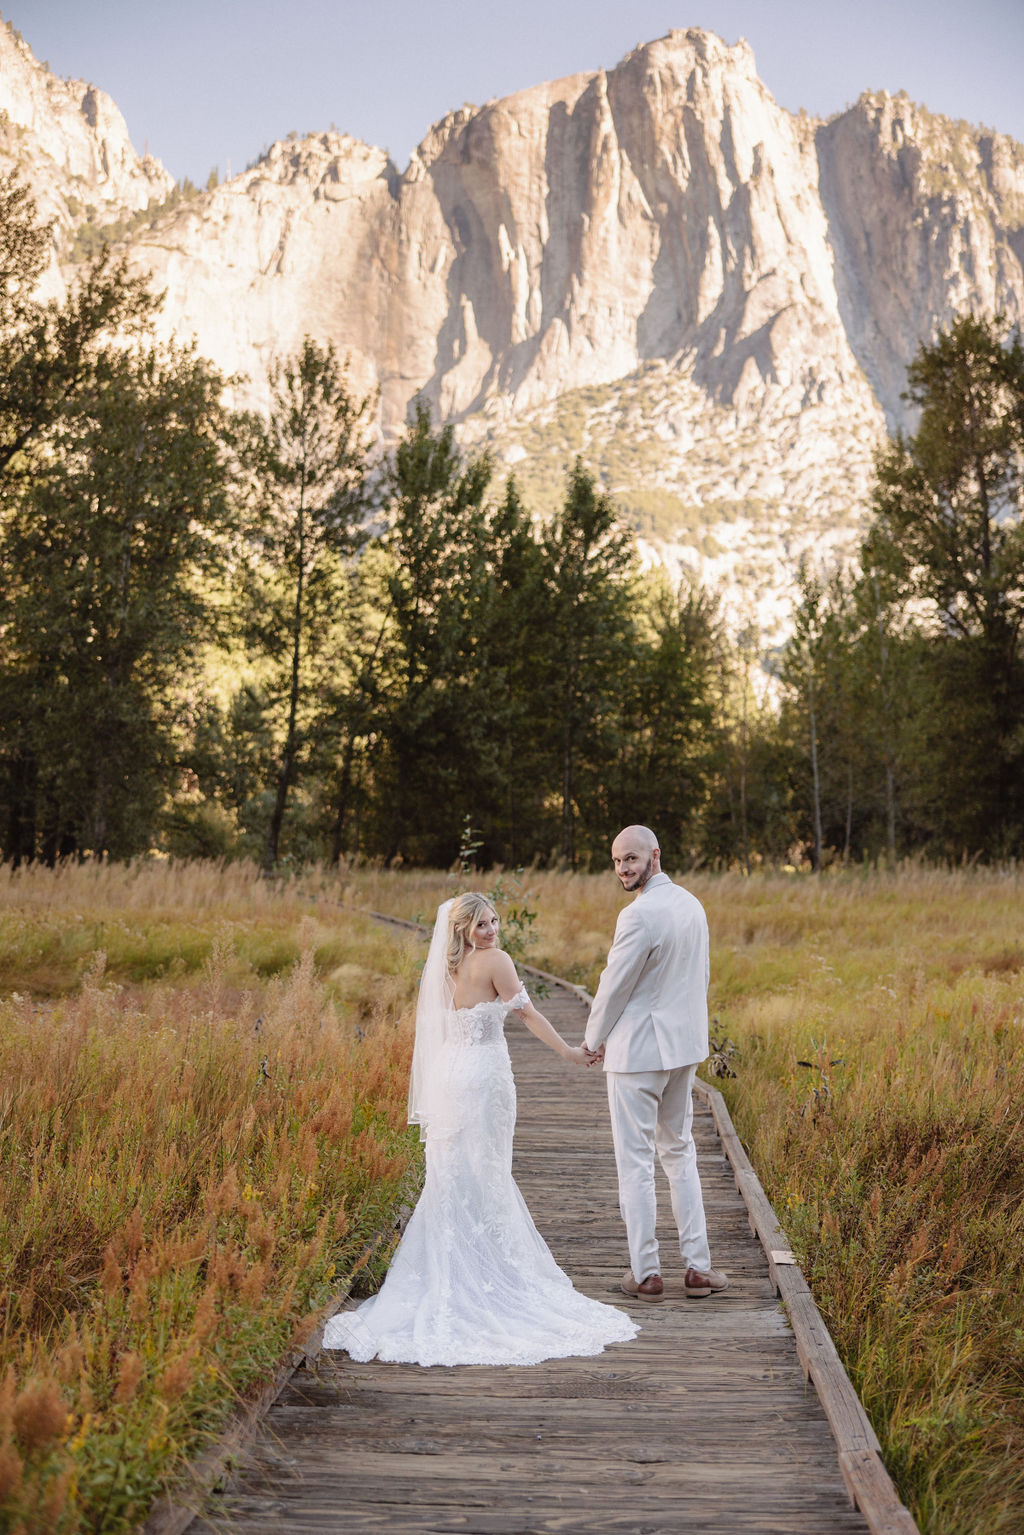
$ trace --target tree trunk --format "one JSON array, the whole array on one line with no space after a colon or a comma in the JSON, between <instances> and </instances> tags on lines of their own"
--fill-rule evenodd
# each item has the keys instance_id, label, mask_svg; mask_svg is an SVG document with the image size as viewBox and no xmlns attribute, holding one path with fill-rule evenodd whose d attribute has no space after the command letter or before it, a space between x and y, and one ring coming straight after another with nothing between
<instances>
[{"instance_id":1,"label":"tree trunk","mask_svg":"<svg viewBox=\"0 0 1024 1535\"><path fill-rule=\"evenodd\" d=\"M36 787L37 773L35 760L31 754L18 753L12 765L11 776L11 793L8 814L8 828L4 851L7 858L15 868L34 859L36 839Z\"/></svg>"},{"instance_id":2,"label":"tree trunk","mask_svg":"<svg viewBox=\"0 0 1024 1535\"><path fill-rule=\"evenodd\" d=\"M747 721L747 685L746 668L744 668L743 702L741 724L740 781L739 785L740 801L741 843L743 866L745 875L750 876L750 859L747 802L747 746L748 742Z\"/></svg>"},{"instance_id":3,"label":"tree trunk","mask_svg":"<svg viewBox=\"0 0 1024 1535\"><path fill-rule=\"evenodd\" d=\"M894 770L891 759L887 756L885 765L886 771L887 846L888 860L891 868L895 866L896 855Z\"/></svg>"},{"instance_id":4,"label":"tree trunk","mask_svg":"<svg viewBox=\"0 0 1024 1535\"><path fill-rule=\"evenodd\" d=\"M345 824L348 814L351 790L351 776L354 751L354 733L349 729L344 752L337 795L335 821L332 835L331 856L332 866L337 864L342 855Z\"/></svg>"},{"instance_id":5,"label":"tree trunk","mask_svg":"<svg viewBox=\"0 0 1024 1535\"><path fill-rule=\"evenodd\" d=\"M293 623L293 641L288 721L285 743L278 775L274 809L268 830L263 862L263 873L268 875L272 874L278 860L279 844L288 795L293 776L296 751L301 647L301 634L303 615L305 544L303 519L304 509L300 500L296 594Z\"/></svg>"},{"instance_id":6,"label":"tree trunk","mask_svg":"<svg viewBox=\"0 0 1024 1535\"><path fill-rule=\"evenodd\" d=\"M570 666L564 693L564 713L562 779L562 856L574 872L576 867L574 793L575 746L574 729L575 717L573 703L575 695L575 668Z\"/></svg>"},{"instance_id":7,"label":"tree trunk","mask_svg":"<svg viewBox=\"0 0 1024 1535\"><path fill-rule=\"evenodd\" d=\"M574 784L573 741L571 727L566 729L563 745L562 830L562 854L571 869L575 872L576 864L575 839L575 822L573 800Z\"/></svg>"},{"instance_id":8,"label":"tree trunk","mask_svg":"<svg viewBox=\"0 0 1024 1535\"><path fill-rule=\"evenodd\" d=\"M814 680L813 673L809 673L809 714L810 718L813 800L814 842L814 855L813 868L815 872L820 872L822 864L823 843L820 802L820 788Z\"/></svg>"},{"instance_id":9,"label":"tree trunk","mask_svg":"<svg viewBox=\"0 0 1024 1535\"><path fill-rule=\"evenodd\" d=\"M895 778L892 745L892 716L889 671L889 644L885 627L877 577L873 577L879 638L879 690L881 698L886 791L887 851L889 866L894 868L896 859L896 847Z\"/></svg>"},{"instance_id":10,"label":"tree trunk","mask_svg":"<svg viewBox=\"0 0 1024 1535\"><path fill-rule=\"evenodd\" d=\"M91 852L94 857L101 858L104 854L107 837L107 825L109 794L109 782L107 770L107 759L101 756L98 762L91 821Z\"/></svg>"}]
</instances>

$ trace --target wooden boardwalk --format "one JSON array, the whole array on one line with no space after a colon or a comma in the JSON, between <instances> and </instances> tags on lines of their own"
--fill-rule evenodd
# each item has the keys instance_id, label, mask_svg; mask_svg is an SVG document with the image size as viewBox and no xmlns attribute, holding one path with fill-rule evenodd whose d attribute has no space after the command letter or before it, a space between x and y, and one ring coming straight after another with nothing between
<instances>
[{"instance_id":1,"label":"wooden boardwalk","mask_svg":"<svg viewBox=\"0 0 1024 1535\"><path fill-rule=\"evenodd\" d=\"M573 1071L512 1020L508 1031L519 1097L515 1174L538 1226L578 1289L631 1310L643 1325L637 1338L591 1359L560 1360L528 1368L434 1367L353 1363L344 1355L322 1352L312 1366L296 1372L243 1455L231 1480L188 1531L255 1535L376 1531L528 1535L615 1531L646 1535L692 1530L704 1535L826 1535L870 1530L847 1496L832 1435L814 1388L806 1384L793 1339L708 1109L698 1104L696 1130L713 1260L730 1274L731 1289L720 1297L684 1300L680 1259L671 1239L666 1189L659 1188L665 1303L629 1302L615 1290L628 1261L617 1196L604 1084L599 1070ZM539 1004L566 1037L580 1038L587 1009L572 993L558 990Z\"/></svg>"}]
</instances>

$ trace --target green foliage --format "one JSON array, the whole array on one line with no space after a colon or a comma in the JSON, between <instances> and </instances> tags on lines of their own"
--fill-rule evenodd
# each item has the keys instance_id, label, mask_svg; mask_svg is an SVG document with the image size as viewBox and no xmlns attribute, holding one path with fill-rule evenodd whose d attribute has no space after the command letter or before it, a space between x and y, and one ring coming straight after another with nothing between
<instances>
[{"instance_id":1,"label":"green foliage","mask_svg":"<svg viewBox=\"0 0 1024 1535\"><path fill-rule=\"evenodd\" d=\"M47 259L50 225L39 225L34 200L15 172L0 177L0 503L30 479L38 462L48 463L54 447L48 436L58 429L63 411L73 408L77 396L89 384L96 359L115 333L127 338L142 334L157 304L143 280L129 277L125 265L102 253L88 268L78 286L63 303L38 301L34 294Z\"/></svg>"},{"instance_id":2,"label":"green foliage","mask_svg":"<svg viewBox=\"0 0 1024 1535\"><path fill-rule=\"evenodd\" d=\"M381 601L387 617L379 661L387 682L379 689L372 774L382 792L374 820L386 857L409 856L442 865L451 862L465 813L478 822L480 804L495 768L486 732L487 651L478 649L487 590L485 498L492 470L486 457L463 462L449 425L435 433L426 404L418 400L411 420L389 463L384 488L386 515Z\"/></svg>"},{"instance_id":3,"label":"green foliage","mask_svg":"<svg viewBox=\"0 0 1024 1535\"><path fill-rule=\"evenodd\" d=\"M717 678L716 648L722 643L721 622L714 602L704 593L684 582L675 590L663 574L632 582L632 610L637 617L626 665L621 669L618 698L618 750L607 758L601 789L595 795L604 811L593 832L594 850L600 850L606 826L638 821L658 828L658 835L681 857L687 850L694 857L701 841L701 827L717 762L713 730L715 685Z\"/></svg>"},{"instance_id":4,"label":"green foliage","mask_svg":"<svg viewBox=\"0 0 1024 1535\"><path fill-rule=\"evenodd\" d=\"M908 398L921 410L918 428L912 438L897 437L880 455L872 527L864 549L865 568L904 609L912 605L924 615L913 626L919 653L920 815L947 848L1005 854L1024 846L1024 419L1024 348L1019 333L1005 321L965 316L920 353L908 373Z\"/></svg>"},{"instance_id":5,"label":"green foliage","mask_svg":"<svg viewBox=\"0 0 1024 1535\"><path fill-rule=\"evenodd\" d=\"M580 792L601 770L600 765L617 746L614 731L617 685L628 659L632 632L625 587L634 557L631 537L618 524L611 499L598 491L593 477L577 458L569 476L562 512L545 535L544 548L548 563L554 666L549 683L557 712L561 802L561 857L574 869L578 860L577 826Z\"/></svg>"},{"instance_id":6,"label":"green foliage","mask_svg":"<svg viewBox=\"0 0 1024 1535\"><path fill-rule=\"evenodd\" d=\"M64 256L70 264L83 264L95 261L104 250L123 243L143 229L155 229L167 215L198 198L202 191L187 178L176 183L163 199L150 201L145 208L123 213L115 219L99 224L100 210L93 205L86 207L84 220L76 225L66 238ZM214 167L206 184L206 191L214 189L218 183L218 172ZM68 199L68 210L72 217L77 217L80 208L74 199Z\"/></svg>"},{"instance_id":7,"label":"green foliage","mask_svg":"<svg viewBox=\"0 0 1024 1535\"><path fill-rule=\"evenodd\" d=\"M875 524L867 547L872 565L889 574L903 591L932 604L940 625L1010 655L1018 644L1024 615L1024 345L1018 332L1004 321L967 317L961 318L931 346L923 349L909 370L907 398L921 410L918 428L912 439L898 435L880 455L874 504Z\"/></svg>"},{"instance_id":8,"label":"green foliage","mask_svg":"<svg viewBox=\"0 0 1024 1535\"><path fill-rule=\"evenodd\" d=\"M0 782L6 815L2 843L9 858L54 858L85 850L126 855L149 843L155 818L175 772L176 740L198 679L194 658L200 640L218 627L202 580L218 569L230 526L230 423L220 401L224 380L192 351L143 345L140 338L155 306L145 287L103 256L63 304L38 302L32 294L45 257L47 230L37 224L31 199L15 177L0 179L0 555Z\"/></svg>"},{"instance_id":9,"label":"green foliage","mask_svg":"<svg viewBox=\"0 0 1024 1535\"><path fill-rule=\"evenodd\" d=\"M364 539L360 529L367 510L368 418L374 402L370 396L359 400L351 393L346 365L340 364L332 347L321 348L307 336L298 355L270 369L272 400L268 422L249 421L248 460L252 474L253 511L248 533L254 557L249 569L244 622L251 648L269 662L267 693L279 696L283 705L272 803L262 855L268 874L276 865L288 796L299 770L304 736L311 730L309 700L318 680L318 667L330 653L337 604L344 599L345 565Z\"/></svg>"},{"instance_id":10,"label":"green foliage","mask_svg":"<svg viewBox=\"0 0 1024 1535\"><path fill-rule=\"evenodd\" d=\"M893 439L878 456L873 519L855 576L802 574L794 634L778 666L786 691L779 721L797 749L794 785L801 808L799 836L817 868L830 857L885 856L891 864L902 851L920 850L946 857L1020 855L1024 839L1024 346L1007 322L967 316L920 351L908 374L908 398L920 411L917 432Z\"/></svg>"},{"instance_id":11,"label":"green foliage","mask_svg":"<svg viewBox=\"0 0 1024 1535\"><path fill-rule=\"evenodd\" d=\"M685 379L650 366L615 388L581 388L519 424L520 470L498 487L488 454L465 453L419 400L403 436L379 465L368 457L374 399L354 395L345 363L312 340L271 368L269 417L235 417L220 402L224 381L195 354L148 341L155 299L104 251L62 305L34 298L51 240L23 184L8 175L0 185L0 846L11 861L162 848L182 856L258 857L267 871L363 857L447 867L458 857L463 825L479 828L481 861L515 868L536 861L586 867L624 823L644 819L689 863L739 864L896 858L907 851L1000 857L1024 851L1024 345L1004 321L963 318L920 353L908 376L919 429L890 443L878 460L873 521L857 574L800 573L792 641L778 657L763 656L753 627L728 635L708 592L639 572L630 521L655 537L686 531L715 549L708 521L762 515L756 500L707 501L698 510L660 480L666 450L654 429L689 432L695 403ZM723 442L703 431L693 447L693 483L722 484L722 463L748 446L735 431Z\"/></svg>"},{"instance_id":12,"label":"green foliage","mask_svg":"<svg viewBox=\"0 0 1024 1535\"><path fill-rule=\"evenodd\" d=\"M534 927L538 913L527 904L529 897L522 883L523 871L521 867L512 874L501 872L484 894L501 918L501 946L517 963L524 958L536 940ZM477 886L478 860L484 845L481 835L475 831L467 814L463 821L455 866L448 877L457 894Z\"/></svg>"},{"instance_id":13,"label":"green foliage","mask_svg":"<svg viewBox=\"0 0 1024 1535\"><path fill-rule=\"evenodd\" d=\"M197 679L192 657L217 620L197 580L223 560L230 519L220 377L194 353L169 348L108 352L97 359L90 383L63 417L58 452L36 474L3 523L0 554L7 575L2 600L6 667L0 683L5 723L2 739L10 787L7 850L17 858L41 852L48 860L84 849L124 856L147 845L154 817L175 771L174 722Z\"/></svg>"}]
</instances>

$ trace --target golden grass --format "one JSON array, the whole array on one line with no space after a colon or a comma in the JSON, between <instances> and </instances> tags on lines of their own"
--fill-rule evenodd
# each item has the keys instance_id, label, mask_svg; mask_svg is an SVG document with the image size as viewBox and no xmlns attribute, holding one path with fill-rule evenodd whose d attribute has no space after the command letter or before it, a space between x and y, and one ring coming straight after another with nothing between
<instances>
[{"instance_id":1,"label":"golden grass","mask_svg":"<svg viewBox=\"0 0 1024 1535\"><path fill-rule=\"evenodd\" d=\"M0 1295L0 1519L8 1530L127 1530L236 1397L270 1372L308 1311L341 1286L366 1241L417 1175L417 1150L404 1125L411 1000L420 950L370 925L361 908L429 921L454 884L445 874L363 869L269 885L243 867L153 865L0 874ZM723 1083L739 1131L803 1261L817 1299L873 1420L902 1494L929 1535L992 1535L1019 1529L1024 1496L1024 1117L1024 881L1019 873L909 869L894 873L688 877L708 911L713 944L712 1014L740 1048L735 1081ZM623 898L612 876L529 872L522 881L537 918L531 963L594 987Z\"/></svg>"},{"instance_id":2,"label":"golden grass","mask_svg":"<svg viewBox=\"0 0 1024 1535\"><path fill-rule=\"evenodd\" d=\"M133 869L29 870L0 880L0 956L6 993L0 1013L0 1527L12 1531L131 1530L186 1457L218 1427L232 1403L266 1379L313 1311L346 1286L368 1243L418 1179L419 1150L404 1121L417 951L355 915L320 906L290 886L271 888L244 871L154 866Z\"/></svg>"},{"instance_id":3,"label":"golden grass","mask_svg":"<svg viewBox=\"0 0 1024 1535\"><path fill-rule=\"evenodd\" d=\"M1020 872L909 868L893 874L850 872L822 877L699 875L683 879L706 905L712 937L711 1007L718 1032L739 1044L736 1080L720 1083L757 1170L805 1266L814 1294L875 1425L900 1492L928 1535L992 1535L1021 1530L1024 1483L1024 878ZM623 898L612 875L537 873L524 880L538 916L532 962L594 988ZM380 909L407 916L445 894L443 879L355 872L345 895L354 905L362 889Z\"/></svg>"}]
</instances>

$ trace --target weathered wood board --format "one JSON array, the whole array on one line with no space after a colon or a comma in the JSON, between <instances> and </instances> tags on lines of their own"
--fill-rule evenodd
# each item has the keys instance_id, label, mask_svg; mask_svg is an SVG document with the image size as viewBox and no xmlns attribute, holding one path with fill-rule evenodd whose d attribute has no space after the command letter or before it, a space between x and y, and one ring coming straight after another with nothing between
<instances>
[{"instance_id":1,"label":"weathered wood board","mask_svg":"<svg viewBox=\"0 0 1024 1535\"><path fill-rule=\"evenodd\" d=\"M519 1097L516 1176L538 1226L579 1289L629 1309L643 1324L638 1337L595 1358L555 1361L530 1368L433 1368L349 1361L345 1355L321 1354L313 1370L299 1370L276 1403L227 1487L190 1526L190 1534L244 1530L249 1535L289 1532L477 1532L481 1535L617 1531L648 1535L694 1530L706 1535L835 1535L869 1530L861 1514L850 1506L831 1431L814 1389L806 1384L791 1333L708 1110L698 1105L696 1128L713 1260L730 1274L731 1288L723 1295L687 1301L664 1186L660 1210L666 1301L653 1306L616 1293L628 1259L620 1218L603 1080L599 1070L573 1071L512 1020L508 1028ZM581 1038L585 1007L569 993L554 992L540 1004L567 1038Z\"/></svg>"}]
</instances>

